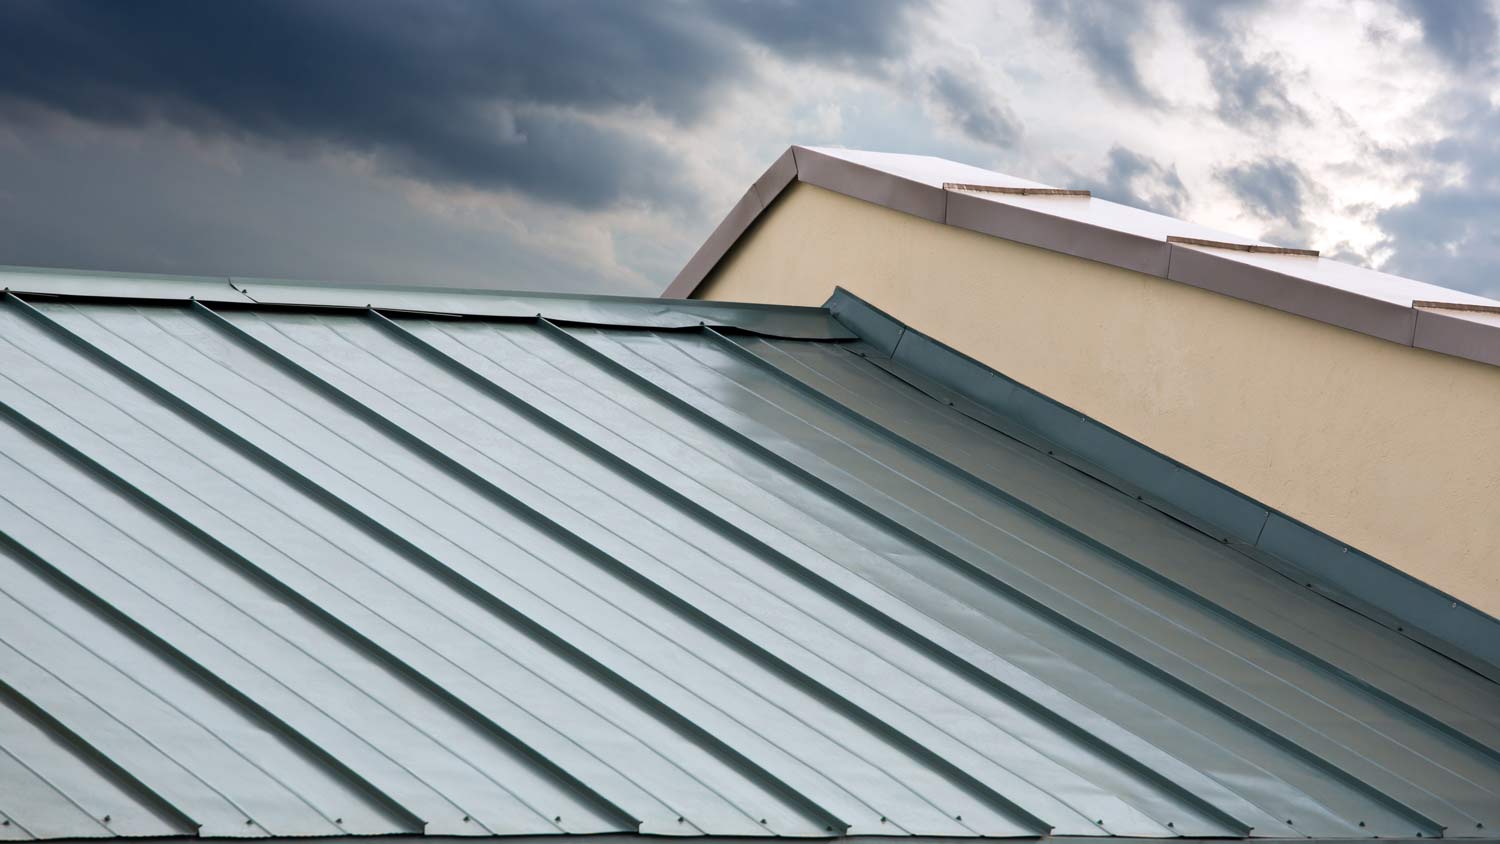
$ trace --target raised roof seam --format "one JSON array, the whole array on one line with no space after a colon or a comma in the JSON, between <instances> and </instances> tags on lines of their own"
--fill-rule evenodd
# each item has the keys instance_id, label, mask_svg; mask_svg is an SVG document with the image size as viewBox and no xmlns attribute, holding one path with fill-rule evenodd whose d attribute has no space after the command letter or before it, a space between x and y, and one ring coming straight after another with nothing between
<instances>
[{"instance_id":1,"label":"raised roof seam","mask_svg":"<svg viewBox=\"0 0 1500 844\"><path fill-rule=\"evenodd\" d=\"M0 528L0 545L11 547L16 556L37 574L106 618L109 623L163 658L176 669L247 716L277 733L335 776L349 782L383 811L393 815L413 833L421 833L427 824L420 817L295 728L215 673L78 581ZM50 450L61 452L78 465L92 465L92 458L83 458L32 420L1 401L0 413Z\"/></svg>"},{"instance_id":2,"label":"raised roof seam","mask_svg":"<svg viewBox=\"0 0 1500 844\"><path fill-rule=\"evenodd\" d=\"M918 761L973 796L1045 835L1052 827L989 786L898 729L679 596L627 564L473 472L415 435L409 435L430 458L469 478L476 491L501 498L522 517L535 522L603 570L635 588L675 614L816 697L901 752ZM823 822L835 824L847 829L849 825L824 809Z\"/></svg>"},{"instance_id":3,"label":"raised roof seam","mask_svg":"<svg viewBox=\"0 0 1500 844\"><path fill-rule=\"evenodd\" d=\"M1043 708L1029 697L960 656L893 619L834 584L828 584L826 588L836 591L842 601L880 617L882 624L956 671L1056 728L1069 733L1095 751L1145 779L1228 828L1250 829L1243 822L1136 760L1128 754L1068 720ZM760 460L797 476L838 504L848 507L861 517L889 528L888 519L847 494L718 420L686 400L674 395L562 329L554 326L559 341L605 371L630 383L694 424L730 441ZM826 583L820 576L809 572L810 577Z\"/></svg>"},{"instance_id":4,"label":"raised roof seam","mask_svg":"<svg viewBox=\"0 0 1500 844\"><path fill-rule=\"evenodd\" d=\"M1139 656L1070 618L1067 625L1076 632L1103 646L1125 661L1133 663L1244 728L1297 757L1304 763L1340 781L1347 787L1407 817L1429 834L1440 834L1442 827L1429 817L1315 753L1262 724L1258 721L1143 657ZM813 401L841 414L880 437L900 442L909 451L947 466L961 477L972 476L830 397L816 391L713 329L706 329L732 355L752 364ZM1060 621L1067 617L988 572L982 572L985 581ZM980 481L981 488L988 488L1017 506L1050 521L1054 519L990 485ZM930 540L922 538L923 542L940 551L942 555L968 569L974 569L973 564ZM1107 550L1106 546L1067 526L1062 526L1086 543Z\"/></svg>"},{"instance_id":5,"label":"raised roof seam","mask_svg":"<svg viewBox=\"0 0 1500 844\"><path fill-rule=\"evenodd\" d=\"M76 732L0 677L0 705L5 705L70 749L78 756L104 773L124 791L133 794L154 813L176 827L184 835L197 835L202 825L103 752L83 738ZM10 536L0 534L0 541L9 540Z\"/></svg>"},{"instance_id":6,"label":"raised roof seam","mask_svg":"<svg viewBox=\"0 0 1500 844\"><path fill-rule=\"evenodd\" d=\"M850 825L814 802L763 767L739 753L687 718L606 667L598 664L598 670L617 684L622 695L649 702L649 708L692 740L743 771L749 778L761 781L816 823L846 830ZM499 385L413 334L373 308L370 313L387 332L418 353L460 377L491 397L530 419L544 429L598 458L608 453L575 432L570 437L559 432L568 428ZM573 659L588 658L571 645L566 646L576 653Z\"/></svg>"},{"instance_id":7,"label":"raised roof seam","mask_svg":"<svg viewBox=\"0 0 1500 844\"><path fill-rule=\"evenodd\" d=\"M362 651L387 670L403 678L435 702L487 733L497 746L530 763L628 827L637 829L640 822L476 709L345 622L173 510L80 452L78 456L93 472L108 479L142 507L181 530L212 555L238 569L262 587L284 599L356 651ZM10 293L7 300L39 325L98 364L114 372L188 422L269 471L291 481L293 486L306 492L325 494L320 500L339 499L161 385L127 365ZM192 306L216 317L210 310L195 301Z\"/></svg>"}]
</instances>

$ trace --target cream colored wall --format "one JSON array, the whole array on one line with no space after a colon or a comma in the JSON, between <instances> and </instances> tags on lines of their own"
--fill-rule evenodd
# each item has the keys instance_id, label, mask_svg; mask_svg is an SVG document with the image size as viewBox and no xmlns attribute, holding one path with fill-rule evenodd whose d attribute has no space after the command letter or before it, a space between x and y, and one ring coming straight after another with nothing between
<instances>
[{"instance_id":1,"label":"cream colored wall","mask_svg":"<svg viewBox=\"0 0 1500 844\"><path fill-rule=\"evenodd\" d=\"M794 183L694 296L712 299L820 306L839 284L903 321L1086 415L1500 617L1500 368L1414 349L1166 280L923 220L806 184Z\"/></svg>"}]
</instances>

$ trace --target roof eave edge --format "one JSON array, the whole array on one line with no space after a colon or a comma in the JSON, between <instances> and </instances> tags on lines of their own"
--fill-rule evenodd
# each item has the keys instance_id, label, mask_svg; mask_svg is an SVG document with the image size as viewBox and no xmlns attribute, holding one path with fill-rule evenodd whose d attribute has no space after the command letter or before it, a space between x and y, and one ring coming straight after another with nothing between
<instances>
[{"instance_id":1,"label":"roof eave edge","mask_svg":"<svg viewBox=\"0 0 1500 844\"><path fill-rule=\"evenodd\" d=\"M0 288L21 295L75 300L186 303L194 300L214 305L363 310L370 307L391 313L413 313L437 316L512 319L543 317L570 324L664 330L697 328L706 325L789 339L848 340L855 337L823 308L702 301L669 301L657 298L534 292L407 287L357 287L284 280L235 277L173 276L0 266Z\"/></svg>"},{"instance_id":2,"label":"roof eave edge","mask_svg":"<svg viewBox=\"0 0 1500 844\"><path fill-rule=\"evenodd\" d=\"M1162 454L913 329L840 286L826 304L835 319L894 362L961 395L966 400L1056 447L1052 450L1072 456L1064 462L1208 534L1328 597L1496 682L1500 682L1500 621L1459 599ZM1154 477L1172 477L1171 483L1156 483ZM994 379L998 379L1007 389L995 389ZM1162 472L1148 472L1146 466L1158 466Z\"/></svg>"}]
</instances>

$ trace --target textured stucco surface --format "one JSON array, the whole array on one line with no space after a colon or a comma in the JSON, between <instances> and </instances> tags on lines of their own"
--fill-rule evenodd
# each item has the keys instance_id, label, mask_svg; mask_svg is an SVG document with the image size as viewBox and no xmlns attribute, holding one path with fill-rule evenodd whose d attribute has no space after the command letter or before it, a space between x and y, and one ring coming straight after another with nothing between
<instances>
[{"instance_id":1,"label":"textured stucco surface","mask_svg":"<svg viewBox=\"0 0 1500 844\"><path fill-rule=\"evenodd\" d=\"M1491 615L1500 615L1500 368L1415 349L1188 286L931 222L806 184L793 184L695 293L696 298L789 304L821 305L839 284L918 329L1117 430L1465 600Z\"/></svg>"}]
</instances>

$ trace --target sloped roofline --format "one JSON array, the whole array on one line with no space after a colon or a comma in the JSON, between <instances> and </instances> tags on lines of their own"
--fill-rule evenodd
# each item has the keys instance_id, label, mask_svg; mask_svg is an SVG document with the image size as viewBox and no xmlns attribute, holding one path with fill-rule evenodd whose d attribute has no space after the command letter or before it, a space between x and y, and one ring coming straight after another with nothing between
<instances>
[{"instance_id":1,"label":"sloped roofline","mask_svg":"<svg viewBox=\"0 0 1500 844\"><path fill-rule=\"evenodd\" d=\"M1202 288L1401 344L1500 366L1500 301L1371 270L1318 256L1309 250L1291 250L1111 202L939 158L792 145L752 185L664 291L664 298L687 298L701 285L762 213L796 180L918 217Z\"/></svg>"},{"instance_id":2,"label":"sloped roofline","mask_svg":"<svg viewBox=\"0 0 1500 844\"><path fill-rule=\"evenodd\" d=\"M825 304L833 316L861 338L861 354L905 383L1000 433L1023 442L1274 569L1294 581L1444 655L1495 682L1500 682L1500 620L1445 592L1163 454L983 364L899 321L840 286Z\"/></svg>"},{"instance_id":3,"label":"sloped roofline","mask_svg":"<svg viewBox=\"0 0 1500 844\"><path fill-rule=\"evenodd\" d=\"M555 322L585 325L667 329L695 328L706 325L789 339L845 340L855 338L822 308L699 301L665 301L658 298L428 287L360 286L261 278L128 274L49 268L0 266L0 289L21 294L101 299L181 302L193 299L210 304L278 306L364 310L373 307L385 311L500 318L532 318L541 315Z\"/></svg>"}]
</instances>

